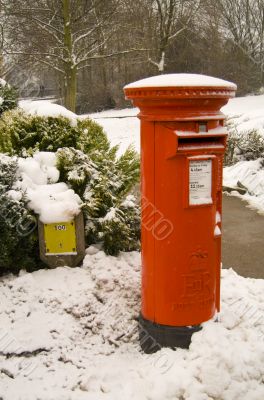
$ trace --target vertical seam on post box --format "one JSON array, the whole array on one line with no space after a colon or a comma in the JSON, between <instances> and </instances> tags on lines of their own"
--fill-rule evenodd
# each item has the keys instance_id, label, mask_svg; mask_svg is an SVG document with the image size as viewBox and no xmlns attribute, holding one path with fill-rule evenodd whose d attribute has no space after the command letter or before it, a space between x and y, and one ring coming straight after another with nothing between
<instances>
[{"instance_id":1,"label":"vertical seam on post box","mask_svg":"<svg viewBox=\"0 0 264 400\"><path fill-rule=\"evenodd\" d=\"M154 163L153 167L154 179L154 206L156 211L156 133L157 123L155 120L154 125L154 144L153 142L154 148ZM154 241L153 240L154 248L154 258L153 256L154 264L154 274L153 272L154 278L154 292L153 290L154 296L154 322L156 322L156 297L157 299L156 292L156 246L156 242L155 235L153 235ZM156 222L156 212L154 212L154 228L155 230Z\"/></svg>"}]
</instances>

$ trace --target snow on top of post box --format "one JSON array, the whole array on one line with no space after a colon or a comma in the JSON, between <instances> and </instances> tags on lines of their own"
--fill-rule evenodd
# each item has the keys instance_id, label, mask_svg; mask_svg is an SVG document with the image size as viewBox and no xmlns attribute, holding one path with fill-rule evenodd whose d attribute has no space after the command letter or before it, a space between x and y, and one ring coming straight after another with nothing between
<instances>
[{"instance_id":1,"label":"snow on top of post box","mask_svg":"<svg viewBox=\"0 0 264 400\"><path fill-rule=\"evenodd\" d=\"M124 89L128 89L149 87L153 88L154 87L219 87L237 89L237 87L234 83L217 78L200 74L188 74L181 73L177 74L167 74L155 76L143 79L129 84L124 87Z\"/></svg>"}]
</instances>

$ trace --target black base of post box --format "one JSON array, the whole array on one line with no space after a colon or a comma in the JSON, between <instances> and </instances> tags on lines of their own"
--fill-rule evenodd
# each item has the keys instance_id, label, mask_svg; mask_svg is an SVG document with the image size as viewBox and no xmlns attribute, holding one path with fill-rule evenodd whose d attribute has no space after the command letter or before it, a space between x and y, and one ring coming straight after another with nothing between
<instances>
[{"instance_id":1,"label":"black base of post box","mask_svg":"<svg viewBox=\"0 0 264 400\"><path fill-rule=\"evenodd\" d=\"M145 319L140 315L139 322L139 335L140 345L143 351L147 354L155 353L163 347L176 348L184 348L188 349L190 345L192 335L202 329L201 325L196 325L188 327L176 327L164 325L157 324Z\"/></svg>"}]
</instances>

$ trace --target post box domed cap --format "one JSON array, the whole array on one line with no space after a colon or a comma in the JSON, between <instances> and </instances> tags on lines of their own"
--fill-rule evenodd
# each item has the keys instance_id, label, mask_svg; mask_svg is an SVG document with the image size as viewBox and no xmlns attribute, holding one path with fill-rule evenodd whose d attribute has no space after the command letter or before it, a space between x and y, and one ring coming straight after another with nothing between
<instances>
[{"instance_id":1,"label":"post box domed cap","mask_svg":"<svg viewBox=\"0 0 264 400\"><path fill-rule=\"evenodd\" d=\"M131 83L125 86L124 89L141 88L161 88L184 87L196 87L194 88L206 87L229 88L236 91L237 87L236 84L225 80L205 75L199 74L188 74L180 73L178 74L167 74L150 77Z\"/></svg>"},{"instance_id":2,"label":"post box domed cap","mask_svg":"<svg viewBox=\"0 0 264 400\"><path fill-rule=\"evenodd\" d=\"M140 109L139 118L151 121L171 121L187 119L210 117L210 119L225 119L220 110L227 103L229 99L235 97L237 87L234 83L210 76L195 74L165 74L144 79L128 84L124 88L126 99L132 100L133 104Z\"/></svg>"},{"instance_id":3,"label":"post box domed cap","mask_svg":"<svg viewBox=\"0 0 264 400\"><path fill-rule=\"evenodd\" d=\"M131 83L124 87L125 94L127 99L153 99L158 100L166 99L170 100L179 98L184 99L212 98L227 99L235 97L235 94L237 87L234 83L217 78L209 76L197 74L166 74L164 75L154 76Z\"/></svg>"}]
</instances>

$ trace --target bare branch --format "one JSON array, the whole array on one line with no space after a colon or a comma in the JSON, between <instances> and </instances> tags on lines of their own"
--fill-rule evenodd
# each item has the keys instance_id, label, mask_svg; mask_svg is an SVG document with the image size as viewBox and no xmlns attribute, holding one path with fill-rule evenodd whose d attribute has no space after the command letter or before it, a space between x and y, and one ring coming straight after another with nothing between
<instances>
[{"instance_id":1,"label":"bare branch","mask_svg":"<svg viewBox=\"0 0 264 400\"><path fill-rule=\"evenodd\" d=\"M102 55L96 55L90 56L85 59L80 60L80 63L83 62L90 60L104 59L109 58L115 57L121 55L123 55L135 52L145 52L151 50L149 49L128 49L130 50L125 50L108 54Z\"/></svg>"}]
</instances>

